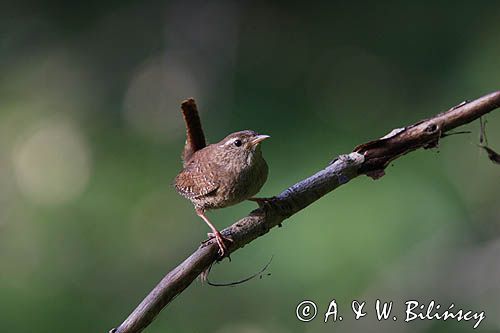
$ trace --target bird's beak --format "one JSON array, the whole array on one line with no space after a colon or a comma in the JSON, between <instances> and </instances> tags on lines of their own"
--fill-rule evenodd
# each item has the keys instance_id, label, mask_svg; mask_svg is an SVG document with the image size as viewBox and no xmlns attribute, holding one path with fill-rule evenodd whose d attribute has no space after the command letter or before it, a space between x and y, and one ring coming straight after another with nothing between
<instances>
[{"instance_id":1,"label":"bird's beak","mask_svg":"<svg viewBox=\"0 0 500 333\"><path fill-rule=\"evenodd\" d=\"M252 146L255 146L264 140L268 138L270 138L270 136L268 135L258 135L250 142Z\"/></svg>"}]
</instances>

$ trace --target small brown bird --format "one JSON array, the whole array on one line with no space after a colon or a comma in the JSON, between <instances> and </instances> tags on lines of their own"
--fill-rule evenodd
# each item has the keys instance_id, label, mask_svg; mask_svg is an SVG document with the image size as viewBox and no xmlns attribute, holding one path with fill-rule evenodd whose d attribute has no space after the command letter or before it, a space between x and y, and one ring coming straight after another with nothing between
<instances>
[{"instance_id":1,"label":"small brown bird","mask_svg":"<svg viewBox=\"0 0 500 333\"><path fill-rule=\"evenodd\" d=\"M227 251L225 239L205 215L206 210L227 207L248 199L258 201L262 199L251 198L261 189L267 178L268 167L261 154L260 143L270 136L262 135L250 130L245 130L230 134L220 142L206 146L193 152L185 148L184 155L184 169L176 176L174 185L178 193L188 199L194 204L196 212L210 227L219 247L220 256L224 256ZM188 138L187 147L190 140L189 125L188 126ZM202 139L204 145L204 137Z\"/></svg>"}]
</instances>

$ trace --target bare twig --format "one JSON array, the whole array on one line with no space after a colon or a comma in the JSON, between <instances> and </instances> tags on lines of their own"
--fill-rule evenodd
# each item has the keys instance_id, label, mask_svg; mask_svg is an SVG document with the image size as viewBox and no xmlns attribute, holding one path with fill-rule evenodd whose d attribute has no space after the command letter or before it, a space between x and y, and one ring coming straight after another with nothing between
<instances>
[{"instance_id":1,"label":"bare twig","mask_svg":"<svg viewBox=\"0 0 500 333\"><path fill-rule=\"evenodd\" d=\"M500 164L500 154L495 151L491 148L486 146L480 146L482 145L478 146L482 148L487 152L488 156L488 157L493 163L497 164Z\"/></svg>"},{"instance_id":2,"label":"bare twig","mask_svg":"<svg viewBox=\"0 0 500 333\"><path fill-rule=\"evenodd\" d=\"M209 281L208 276L209 273L212 266L211 265L208 269L206 280L206 281L210 286L219 287L225 287L238 285L249 281L253 279L259 275L262 279L262 274L268 268L273 258L272 256L271 258L265 266L259 271L255 273L250 276L240 280L226 283L216 283ZM270 273L267 274L270 275Z\"/></svg>"},{"instance_id":3,"label":"bare twig","mask_svg":"<svg viewBox=\"0 0 500 333\"><path fill-rule=\"evenodd\" d=\"M476 119L500 106L500 90L472 101L462 103L441 114L406 127L394 130L383 138L360 145L350 154L340 156L331 162L327 167L308 178L290 187L277 196L275 200L255 210L223 231L224 235L234 240L228 250L233 252L266 233L272 228L280 224L287 218L306 207L326 194L361 174L366 174L376 179L384 175L384 170L390 162L407 153L420 148L434 148L446 132ZM194 279L217 259L217 244L213 241L208 241L199 247L192 255L166 275L120 326L112 331L118 333L137 333L147 327L163 308L192 283Z\"/></svg>"}]
</instances>

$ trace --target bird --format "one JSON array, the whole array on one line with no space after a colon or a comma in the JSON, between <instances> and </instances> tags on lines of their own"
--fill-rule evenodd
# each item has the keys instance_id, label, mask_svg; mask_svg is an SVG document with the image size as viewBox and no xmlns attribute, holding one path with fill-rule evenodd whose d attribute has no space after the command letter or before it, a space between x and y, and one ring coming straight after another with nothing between
<instances>
[{"instance_id":1,"label":"bird","mask_svg":"<svg viewBox=\"0 0 500 333\"><path fill-rule=\"evenodd\" d=\"M261 142L269 138L269 135L260 134L252 130L245 130L232 133L217 143L206 145L194 102L192 101L196 113L194 117L198 135L189 132L193 129L184 113L188 132L188 136L183 156L183 168L174 179L174 187L179 194L191 201L198 216L205 221L211 230L210 236L215 238L219 248L219 253L223 258L227 253L227 242L231 242L231 239L223 237L206 215L207 210L218 209L234 205L246 200L250 200L259 202L264 199L254 197L260 190L268 178L268 166L262 155Z\"/></svg>"},{"instance_id":2,"label":"bird","mask_svg":"<svg viewBox=\"0 0 500 333\"><path fill-rule=\"evenodd\" d=\"M260 143L271 136L263 135L251 130L244 130L230 134L218 143L209 145L193 153L191 157L185 162L185 166L175 179L175 188L179 194L193 202L197 215L203 219L210 228L218 244L220 256L224 256L227 251L226 240L211 222L205 214L207 210L223 208L237 204L248 199L255 201L260 200L254 197L265 183L268 175L268 166L262 155Z\"/></svg>"}]
</instances>

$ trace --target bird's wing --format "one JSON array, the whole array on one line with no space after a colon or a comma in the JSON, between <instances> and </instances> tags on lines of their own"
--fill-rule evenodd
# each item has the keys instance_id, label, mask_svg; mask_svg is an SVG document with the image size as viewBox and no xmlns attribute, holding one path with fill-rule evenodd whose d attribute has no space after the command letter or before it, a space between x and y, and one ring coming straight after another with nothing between
<instances>
[{"instance_id":1,"label":"bird's wing","mask_svg":"<svg viewBox=\"0 0 500 333\"><path fill-rule=\"evenodd\" d=\"M214 174L195 165L189 165L180 173L179 173L175 180L175 187L178 192L183 196L189 199L193 199L198 198L213 192L218 189L219 185L218 181L215 180L216 178Z\"/></svg>"}]
</instances>

